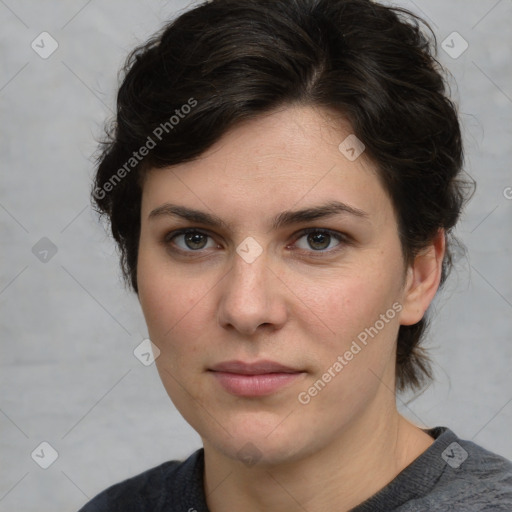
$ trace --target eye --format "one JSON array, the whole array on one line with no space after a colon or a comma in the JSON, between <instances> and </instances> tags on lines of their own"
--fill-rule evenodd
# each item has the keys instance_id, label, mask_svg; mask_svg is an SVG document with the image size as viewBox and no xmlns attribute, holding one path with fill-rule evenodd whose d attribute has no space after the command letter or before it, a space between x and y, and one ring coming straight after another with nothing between
<instances>
[{"instance_id":1,"label":"eye","mask_svg":"<svg viewBox=\"0 0 512 512\"><path fill-rule=\"evenodd\" d=\"M294 239L293 246L297 247L300 251L304 251L311 254L318 253L319 256L325 253L333 253L338 251L350 242L349 238L342 233L326 229L314 228L309 228L301 231ZM164 239L164 244L172 251L191 254L192 253L199 253L203 250L218 247L212 236L207 233L197 229L191 229L190 228L172 232L166 235Z\"/></svg>"},{"instance_id":2,"label":"eye","mask_svg":"<svg viewBox=\"0 0 512 512\"><path fill-rule=\"evenodd\" d=\"M203 249L209 248L217 246L212 240L212 244L208 248L207 244L208 238L212 237L204 232L193 229L189 229L171 233L165 237L165 241L167 244L171 244L177 245L180 250L184 252L197 252ZM175 240L181 241L181 244Z\"/></svg>"},{"instance_id":3,"label":"eye","mask_svg":"<svg viewBox=\"0 0 512 512\"><path fill-rule=\"evenodd\" d=\"M295 245L298 245L301 250L317 252L335 252L339 246L343 245L343 242L347 242L346 236L341 233L325 229L313 228L309 228L301 232L296 240ZM302 239L305 239L305 244L304 242L301 247L297 242ZM335 240L337 242L333 247L332 244Z\"/></svg>"}]
</instances>

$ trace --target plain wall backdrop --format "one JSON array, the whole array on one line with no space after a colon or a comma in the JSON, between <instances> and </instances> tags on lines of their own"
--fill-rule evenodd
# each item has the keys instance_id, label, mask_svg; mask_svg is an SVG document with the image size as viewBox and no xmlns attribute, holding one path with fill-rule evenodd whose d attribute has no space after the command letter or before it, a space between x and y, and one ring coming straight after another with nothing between
<instances>
[{"instance_id":1,"label":"plain wall backdrop","mask_svg":"<svg viewBox=\"0 0 512 512\"><path fill-rule=\"evenodd\" d=\"M1 172L0 219L2 242L0 283L1 321L0 398L0 511L74 511L103 488L167 460L183 458L200 446L200 438L182 419L163 389L154 365L145 367L132 353L148 334L135 296L122 286L115 247L90 207L88 194L94 169L92 156L105 119L113 115L118 71L129 51L190 5L186 1L160 2L156 0L60 1L0 0L0 158ZM404 396L397 401L403 413L420 426L448 425L456 434L512 459L512 265L512 172L512 60L512 2L508 0L420 0L397 2L429 20L439 40L439 58L454 75L453 96L460 108L466 147L466 171L477 183L477 191L467 208L457 232L468 251L432 308L433 323L426 343L435 362L436 382L413 402Z\"/></svg>"}]
</instances>

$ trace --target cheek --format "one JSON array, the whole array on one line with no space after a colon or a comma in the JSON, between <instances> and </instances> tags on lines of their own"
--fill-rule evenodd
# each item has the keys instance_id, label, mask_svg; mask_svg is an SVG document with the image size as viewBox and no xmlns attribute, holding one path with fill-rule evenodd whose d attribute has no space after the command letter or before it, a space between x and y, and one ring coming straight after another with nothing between
<instances>
[{"instance_id":1,"label":"cheek","mask_svg":"<svg viewBox=\"0 0 512 512\"><path fill-rule=\"evenodd\" d=\"M399 290L391 276L397 274L390 267L381 273L378 266L373 269L368 265L362 271L353 268L320 278L317 276L307 280L294 279L293 291L302 300L294 302L302 311L296 311L296 318L313 328L321 327L330 338L347 342L358 333L371 326L389 309L399 296Z\"/></svg>"},{"instance_id":2,"label":"cheek","mask_svg":"<svg viewBox=\"0 0 512 512\"><path fill-rule=\"evenodd\" d=\"M384 268L382 264L374 266L368 265L358 273L352 266L350 272L338 273L334 279L315 280L315 287L308 286L304 281L302 292L307 299L303 301L312 309L304 308L301 315L295 315L302 323L299 327L308 340L306 347L314 364L315 376L303 390L308 394L310 388L313 396L320 395L315 401L319 408L330 404L336 411L340 400L345 404L338 414L343 415L357 408L374 394L384 376L394 362L394 348L399 326L399 289L397 277L400 269L391 265ZM324 392L322 382L326 384ZM310 385L317 386L311 390Z\"/></svg>"},{"instance_id":3,"label":"cheek","mask_svg":"<svg viewBox=\"0 0 512 512\"><path fill-rule=\"evenodd\" d=\"M322 294L315 292L314 297L310 295L311 303L315 305L314 311L309 311L300 328L307 337L311 358L314 362L314 373L309 381L299 390L302 394L297 397L300 404L306 404L310 413L329 410L333 420L333 427L362 412L368 403L377 392L382 381L388 382L394 360L394 346L399 327L396 294L391 283L374 280L375 274L368 272L360 276L346 277L329 286L324 286ZM319 338L317 315L330 330L323 329L327 334Z\"/></svg>"},{"instance_id":4,"label":"cheek","mask_svg":"<svg viewBox=\"0 0 512 512\"><path fill-rule=\"evenodd\" d=\"M139 281L139 297L150 335L159 344L167 344L167 340L172 338L175 331L180 329L180 325L186 322L187 314L191 314L198 299L192 287L182 286L184 283L179 279L172 279L168 277L145 275L143 280Z\"/></svg>"},{"instance_id":5,"label":"cheek","mask_svg":"<svg viewBox=\"0 0 512 512\"><path fill-rule=\"evenodd\" d=\"M200 353L200 340L204 338L204 333L207 328L208 318L212 317L212 313L208 305L208 292L215 283L209 284L204 276L200 278L199 273L191 275L175 267L170 266L168 262L158 261L158 257L150 255L140 254L138 271L139 299L146 322L150 339L160 349L162 357L157 358L157 364L165 364L174 371L196 359L193 354Z\"/></svg>"}]
</instances>

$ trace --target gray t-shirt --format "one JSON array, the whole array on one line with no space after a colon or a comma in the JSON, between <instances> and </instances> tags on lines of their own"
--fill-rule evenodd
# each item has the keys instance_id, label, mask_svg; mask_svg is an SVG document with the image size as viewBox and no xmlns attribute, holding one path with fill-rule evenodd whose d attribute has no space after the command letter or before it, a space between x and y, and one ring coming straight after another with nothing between
<instances>
[{"instance_id":1,"label":"gray t-shirt","mask_svg":"<svg viewBox=\"0 0 512 512\"><path fill-rule=\"evenodd\" d=\"M392 481L370 498L354 508L350 512L452 512L512 511L512 462L469 441L459 439L449 428L439 426L425 431L435 439L433 444L395 477ZM184 461L170 461L106 489L82 508L80 512L208 512L203 486L204 452L201 448Z\"/></svg>"}]
</instances>

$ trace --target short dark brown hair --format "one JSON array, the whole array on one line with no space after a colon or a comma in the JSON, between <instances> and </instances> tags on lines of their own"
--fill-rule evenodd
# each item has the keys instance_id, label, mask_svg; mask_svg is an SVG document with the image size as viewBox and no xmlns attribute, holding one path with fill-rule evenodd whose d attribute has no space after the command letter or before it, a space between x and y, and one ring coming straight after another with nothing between
<instances>
[{"instance_id":1,"label":"short dark brown hair","mask_svg":"<svg viewBox=\"0 0 512 512\"><path fill-rule=\"evenodd\" d=\"M135 49L127 59L117 98L117 112L101 145L92 197L99 212L108 216L113 236L119 247L124 276L137 293L137 258L140 229L141 179L145 169L175 165L197 158L237 123L289 105L319 106L342 115L365 146L365 155L376 164L379 176L394 205L405 262L411 263L419 251L427 246L442 227L448 235L457 222L466 198L467 184L461 177L463 153L457 110L448 96L444 70L436 59L436 37L426 23L405 9L384 6L368 0L214 0L199 5L179 16L143 45ZM427 316L413 326L400 326L397 342L396 390L417 389L432 378L431 364L420 342L427 325ZM444 283L452 264L451 242L447 244L440 284Z\"/></svg>"}]
</instances>

